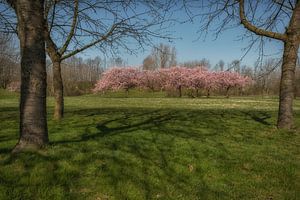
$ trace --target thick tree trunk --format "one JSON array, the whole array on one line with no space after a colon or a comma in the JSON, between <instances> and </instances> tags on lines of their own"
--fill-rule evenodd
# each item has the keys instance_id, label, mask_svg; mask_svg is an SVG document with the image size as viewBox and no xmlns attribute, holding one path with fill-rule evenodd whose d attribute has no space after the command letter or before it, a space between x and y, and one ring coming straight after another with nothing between
<instances>
[{"instance_id":1,"label":"thick tree trunk","mask_svg":"<svg viewBox=\"0 0 300 200\"><path fill-rule=\"evenodd\" d=\"M45 53L45 44L43 35L44 21L43 7L44 1L19 0L17 1L13 1L12 5L16 12L18 19L18 35L20 40L21 56L21 85L20 108L20 137L18 142L13 151L13 152L17 152L25 150L29 148L40 148L48 142L46 111L46 66L45 62L46 58Z\"/></svg>"},{"instance_id":2,"label":"thick tree trunk","mask_svg":"<svg viewBox=\"0 0 300 200\"><path fill-rule=\"evenodd\" d=\"M295 74L295 70L297 59L297 55L299 46L299 42L291 41L292 40L287 40L284 45L284 52L283 57L282 70L280 88L280 97L278 117L277 126L279 128L289 129L293 128L294 124L293 119L293 102L294 96Z\"/></svg>"},{"instance_id":3,"label":"thick tree trunk","mask_svg":"<svg viewBox=\"0 0 300 200\"><path fill-rule=\"evenodd\" d=\"M57 61L53 61L53 86L55 101L54 115L54 119L59 120L60 120L63 118L64 112L64 107L63 82L61 72L61 61L59 60Z\"/></svg>"}]
</instances>

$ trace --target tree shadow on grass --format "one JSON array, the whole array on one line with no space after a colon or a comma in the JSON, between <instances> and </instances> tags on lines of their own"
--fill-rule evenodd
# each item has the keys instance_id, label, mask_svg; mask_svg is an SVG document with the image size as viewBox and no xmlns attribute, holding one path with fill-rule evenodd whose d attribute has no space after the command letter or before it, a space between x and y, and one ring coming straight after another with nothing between
<instances>
[{"instance_id":1,"label":"tree shadow on grass","mask_svg":"<svg viewBox=\"0 0 300 200\"><path fill-rule=\"evenodd\" d=\"M6 177L11 170L6 168L0 175L0 180L3 184L7 188L13 183L17 189L8 189L11 193L22 193L35 190L37 185L43 185L49 191L57 189L67 198L83 199L88 197L92 199L110 197L117 199L196 199L200 197L206 199L233 198L232 194L229 189L221 188L225 183L220 174L225 173L228 168L234 168L239 159L239 155L234 155L225 142L236 143L230 138L243 133L248 127L236 127L235 132L231 132L231 120L247 124L244 120L255 120L254 115L259 113L250 113L233 110L222 111L216 110L192 110L113 108L89 109L74 110L67 112L65 121L61 123L57 133L52 132L49 126L50 134L55 135L46 152L42 153L24 154L0 163L3 166L9 166L13 169L17 163L22 163L24 170L19 170L16 175L20 177ZM62 135L72 129L74 132L74 138ZM45 179L33 179L29 171L38 176L45 176ZM45 167L44 171L36 166ZM53 193L54 198L60 194ZM27 190L24 184L24 179L27 184ZM7 154L7 149L1 149ZM40 192L39 197L43 196Z\"/></svg>"},{"instance_id":2,"label":"tree shadow on grass","mask_svg":"<svg viewBox=\"0 0 300 200\"><path fill-rule=\"evenodd\" d=\"M260 123L264 125L270 126L271 124L265 120L271 119L270 118L272 117L271 114L265 111L254 111L256 112L250 111L249 111L242 112L246 115L249 116L255 121Z\"/></svg>"}]
</instances>

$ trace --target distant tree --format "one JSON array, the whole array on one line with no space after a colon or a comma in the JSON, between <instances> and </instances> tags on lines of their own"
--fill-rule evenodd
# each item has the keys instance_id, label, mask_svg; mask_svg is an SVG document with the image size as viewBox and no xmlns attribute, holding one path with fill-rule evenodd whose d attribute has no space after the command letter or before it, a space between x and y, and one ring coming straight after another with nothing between
<instances>
[{"instance_id":1,"label":"distant tree","mask_svg":"<svg viewBox=\"0 0 300 200\"><path fill-rule=\"evenodd\" d=\"M152 50L151 57L153 58L155 67L156 69L163 68L161 69L171 67L176 65L177 61L176 60L176 51L175 47L171 47L171 46L161 43L157 46L154 46Z\"/></svg>"},{"instance_id":2,"label":"distant tree","mask_svg":"<svg viewBox=\"0 0 300 200\"><path fill-rule=\"evenodd\" d=\"M154 70L156 67L155 61L152 55L148 55L143 61L143 65L142 66L143 70Z\"/></svg>"},{"instance_id":3,"label":"distant tree","mask_svg":"<svg viewBox=\"0 0 300 200\"><path fill-rule=\"evenodd\" d=\"M123 67L127 65L126 61L122 59L122 58L118 56L119 57L114 57L109 60L109 67Z\"/></svg>"},{"instance_id":4,"label":"distant tree","mask_svg":"<svg viewBox=\"0 0 300 200\"><path fill-rule=\"evenodd\" d=\"M223 60L219 60L219 62L214 66L216 67L214 67L216 71L224 71L225 62Z\"/></svg>"},{"instance_id":5,"label":"distant tree","mask_svg":"<svg viewBox=\"0 0 300 200\"><path fill-rule=\"evenodd\" d=\"M14 46L13 39L11 34L2 34L4 33L0 34L0 88L6 89L10 84L12 82L20 81L19 78L20 75L19 58L18 52Z\"/></svg>"},{"instance_id":6,"label":"distant tree","mask_svg":"<svg viewBox=\"0 0 300 200\"><path fill-rule=\"evenodd\" d=\"M137 68L123 67L121 68L112 68L107 71L102 75L101 79L97 82L93 91L96 92L101 92L109 90L115 90L113 91L120 90L125 90L127 95L129 91L129 90L133 88L138 86L139 82L139 71Z\"/></svg>"},{"instance_id":7,"label":"distant tree","mask_svg":"<svg viewBox=\"0 0 300 200\"><path fill-rule=\"evenodd\" d=\"M259 92L260 90L263 96L265 94L269 95L272 90L272 94L277 94L277 96L279 91L280 77L280 73L278 69L281 64L281 61L277 59L273 58L269 58L262 63L258 61L255 65L255 72L254 77L256 84L256 88Z\"/></svg>"},{"instance_id":8,"label":"distant tree","mask_svg":"<svg viewBox=\"0 0 300 200\"><path fill-rule=\"evenodd\" d=\"M232 72L224 71L216 74L215 73L215 77L218 87L225 90L226 92L226 97L229 98L229 93L230 89L235 88L242 88L253 83L251 78L247 76L243 76L236 72Z\"/></svg>"},{"instance_id":9,"label":"distant tree","mask_svg":"<svg viewBox=\"0 0 300 200\"><path fill-rule=\"evenodd\" d=\"M228 66L227 72L228 71L233 71L239 73L240 73L241 69L241 61L239 60L233 60Z\"/></svg>"},{"instance_id":10,"label":"distant tree","mask_svg":"<svg viewBox=\"0 0 300 200\"><path fill-rule=\"evenodd\" d=\"M190 72L191 69L182 67L173 67L169 68L165 68L160 70L161 75L164 76L164 85L165 89L174 90L178 91L178 96L181 97L182 95L182 89L187 86L188 82L187 81L191 73Z\"/></svg>"},{"instance_id":11,"label":"distant tree","mask_svg":"<svg viewBox=\"0 0 300 200\"><path fill-rule=\"evenodd\" d=\"M144 70L139 73L138 83L138 87L142 88L143 89L149 89L153 92L156 90L160 90L163 88L164 84L164 80L161 75L161 72L157 70Z\"/></svg>"},{"instance_id":12,"label":"distant tree","mask_svg":"<svg viewBox=\"0 0 300 200\"><path fill-rule=\"evenodd\" d=\"M209 69L210 67L210 63L208 59L202 58L204 59L199 60L187 61L182 64L183 67L192 68L200 67L202 68Z\"/></svg>"}]
</instances>

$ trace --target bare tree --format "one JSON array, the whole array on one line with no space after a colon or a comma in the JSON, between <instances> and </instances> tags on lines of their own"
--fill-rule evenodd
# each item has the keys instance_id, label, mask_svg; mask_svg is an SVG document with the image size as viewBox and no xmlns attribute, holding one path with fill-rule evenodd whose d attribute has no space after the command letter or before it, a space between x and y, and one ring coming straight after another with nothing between
<instances>
[{"instance_id":1,"label":"bare tree","mask_svg":"<svg viewBox=\"0 0 300 200\"><path fill-rule=\"evenodd\" d=\"M241 69L241 61L236 59L237 60L233 60L228 66L227 72L228 71L233 71L239 73L240 73Z\"/></svg>"},{"instance_id":2,"label":"bare tree","mask_svg":"<svg viewBox=\"0 0 300 200\"><path fill-rule=\"evenodd\" d=\"M20 71L19 62L19 58L18 53L14 45L13 38L11 34L0 34L0 88L6 89L9 85L11 82L19 80Z\"/></svg>"},{"instance_id":3,"label":"bare tree","mask_svg":"<svg viewBox=\"0 0 300 200\"><path fill-rule=\"evenodd\" d=\"M201 68L209 69L210 67L210 63L208 59L204 58L200 60L187 61L182 64L185 67L191 68L198 67L203 67Z\"/></svg>"},{"instance_id":4,"label":"bare tree","mask_svg":"<svg viewBox=\"0 0 300 200\"><path fill-rule=\"evenodd\" d=\"M214 66L216 67L214 67L216 71L224 71L225 62L223 60L219 60L219 62Z\"/></svg>"},{"instance_id":5,"label":"bare tree","mask_svg":"<svg viewBox=\"0 0 300 200\"><path fill-rule=\"evenodd\" d=\"M145 70L154 70L155 68L155 61L152 55L148 55L143 61L143 66L141 67Z\"/></svg>"},{"instance_id":6,"label":"bare tree","mask_svg":"<svg viewBox=\"0 0 300 200\"><path fill-rule=\"evenodd\" d=\"M21 69L22 73L21 78L20 116L20 137L18 143L14 149L14 153L25 149L34 147L34 148L43 146L48 142L48 138L46 114L46 64L45 66L46 56L45 51L44 32L45 22L43 17L44 15L44 0L37 1L25 0L8 0L7 2L15 11L18 22L18 35L20 40L21 58Z\"/></svg>"},{"instance_id":7,"label":"bare tree","mask_svg":"<svg viewBox=\"0 0 300 200\"><path fill-rule=\"evenodd\" d=\"M166 44L161 43L158 45L153 47L151 54L152 55L150 55L154 62L154 68L166 68L174 66L177 64L176 57L176 51L175 47L171 47L170 45L166 45Z\"/></svg>"},{"instance_id":8,"label":"bare tree","mask_svg":"<svg viewBox=\"0 0 300 200\"><path fill-rule=\"evenodd\" d=\"M53 63L53 82L54 94L56 102L54 115L55 119L59 119L63 117L64 104L63 101L63 83L61 73L61 62L65 59L75 55L85 50L96 46L101 50L106 53L110 52L114 55L120 47L132 53L135 50L141 49L143 45L151 42L151 37L165 37L160 30L164 30L163 25L165 16L160 13L166 10L166 4L160 1L96 1L90 0L82 1L76 0L60 1L48 0L45 7L46 11L45 15L47 19L47 25L45 31L47 47L47 51ZM128 44L135 41L136 47ZM136 9L140 7L143 9Z\"/></svg>"},{"instance_id":9,"label":"bare tree","mask_svg":"<svg viewBox=\"0 0 300 200\"><path fill-rule=\"evenodd\" d=\"M265 1L259 0L247 0L211 0L196 2L198 1L190 1L186 0L186 7L190 7L189 12L196 10L197 6L201 8L201 32L206 33L213 30L217 37L223 30L241 25L246 28L247 31L244 36L251 40L249 47L252 47L255 42L262 41L261 46L262 48L263 44L264 38L268 38L283 42L284 46L282 61L282 68L280 88L280 97L277 127L279 128L290 129L294 127L293 112L293 105L295 78L295 70L298 54L300 39L300 0L290 0L286 1L278 0L269 0ZM264 54L261 48L261 56Z\"/></svg>"},{"instance_id":10,"label":"bare tree","mask_svg":"<svg viewBox=\"0 0 300 200\"><path fill-rule=\"evenodd\" d=\"M261 92L263 94L261 95L268 94L266 95L273 94L277 94L278 96L280 77L280 73L278 69L280 64L281 64L280 60L272 58L269 58L262 63L258 61L255 65L255 72L254 77L256 90Z\"/></svg>"},{"instance_id":11,"label":"bare tree","mask_svg":"<svg viewBox=\"0 0 300 200\"><path fill-rule=\"evenodd\" d=\"M108 63L108 67L123 67L127 65L127 62L119 56L115 57L113 57L109 59Z\"/></svg>"}]
</instances>

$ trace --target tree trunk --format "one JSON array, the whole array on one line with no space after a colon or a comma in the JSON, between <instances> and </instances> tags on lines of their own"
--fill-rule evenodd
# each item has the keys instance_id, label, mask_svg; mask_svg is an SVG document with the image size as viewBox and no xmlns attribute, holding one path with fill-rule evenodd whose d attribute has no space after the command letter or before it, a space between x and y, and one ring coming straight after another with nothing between
<instances>
[{"instance_id":1,"label":"tree trunk","mask_svg":"<svg viewBox=\"0 0 300 200\"><path fill-rule=\"evenodd\" d=\"M230 87L227 87L226 90L226 98L229 98L229 93Z\"/></svg>"},{"instance_id":2,"label":"tree trunk","mask_svg":"<svg viewBox=\"0 0 300 200\"><path fill-rule=\"evenodd\" d=\"M199 89L196 89L196 97L199 97Z\"/></svg>"},{"instance_id":3,"label":"tree trunk","mask_svg":"<svg viewBox=\"0 0 300 200\"><path fill-rule=\"evenodd\" d=\"M210 96L210 89L208 89L207 92L207 98L211 97Z\"/></svg>"},{"instance_id":4,"label":"tree trunk","mask_svg":"<svg viewBox=\"0 0 300 200\"><path fill-rule=\"evenodd\" d=\"M21 58L21 85L20 108L20 135L19 140L13 151L13 152L17 152L33 148L40 148L48 142L48 138L46 112L46 67L45 44L43 35L44 22L43 1L19 0L17 1L12 1L11 5L15 9L18 20L18 35L20 40Z\"/></svg>"},{"instance_id":5,"label":"tree trunk","mask_svg":"<svg viewBox=\"0 0 300 200\"><path fill-rule=\"evenodd\" d=\"M57 60L59 61L53 61L53 86L55 101L54 115L54 119L59 120L60 120L63 118L64 112L64 105L63 86L63 82L61 72L61 60Z\"/></svg>"},{"instance_id":6,"label":"tree trunk","mask_svg":"<svg viewBox=\"0 0 300 200\"><path fill-rule=\"evenodd\" d=\"M178 93L179 97L182 97L182 87L180 85L178 88Z\"/></svg>"},{"instance_id":7,"label":"tree trunk","mask_svg":"<svg viewBox=\"0 0 300 200\"><path fill-rule=\"evenodd\" d=\"M297 55L299 46L299 42L291 41L292 40L287 40L284 45L284 50L282 68L280 87L280 93L279 97L280 97L278 117L277 126L279 128L289 129L293 128L294 124L293 119L293 102L294 96L295 74L295 70L297 59Z\"/></svg>"}]
</instances>

